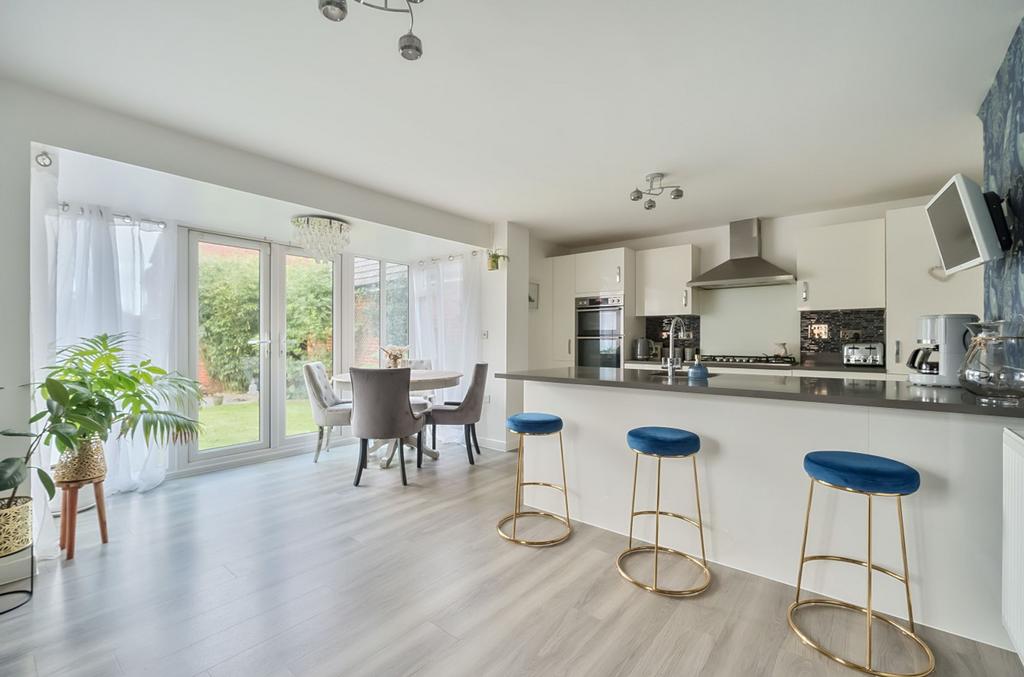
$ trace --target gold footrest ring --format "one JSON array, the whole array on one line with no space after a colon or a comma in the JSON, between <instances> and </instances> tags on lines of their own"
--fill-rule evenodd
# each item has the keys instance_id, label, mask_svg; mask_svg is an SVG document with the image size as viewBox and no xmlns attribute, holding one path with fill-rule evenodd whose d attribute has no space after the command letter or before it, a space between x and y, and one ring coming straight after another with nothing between
<instances>
[{"instance_id":1,"label":"gold footrest ring","mask_svg":"<svg viewBox=\"0 0 1024 677\"><path fill-rule=\"evenodd\" d=\"M566 518L552 513L536 510L531 510L511 513L501 518L497 524L496 528L499 535L510 542L533 547L546 547L555 545L565 541L572 535L572 526ZM565 533L552 539L544 540L532 540L514 537L504 531L502 527L514 518L524 518L532 516L548 518L559 522L565 526Z\"/></svg>"},{"instance_id":2,"label":"gold footrest ring","mask_svg":"<svg viewBox=\"0 0 1024 677\"><path fill-rule=\"evenodd\" d=\"M663 546L645 545L630 548L624 551L618 556L616 564L620 575L628 581L641 588L662 595L672 597L686 597L698 595L708 588L711 583L711 573L707 566L698 558L692 555ZM650 585L631 576L624 570L624 562L629 556L643 552L655 552L656 549L659 554L671 554L685 559L696 565L703 573L703 582L697 586L685 589L671 589Z\"/></svg>"},{"instance_id":3,"label":"gold footrest ring","mask_svg":"<svg viewBox=\"0 0 1024 677\"><path fill-rule=\"evenodd\" d=\"M789 626L804 644L814 649L823 655L844 666L878 677L924 677L932 673L935 667L934 655L926 643L915 633L890 618L876 612L872 612L873 620L885 622L918 645L926 657L928 664L924 670L911 673L890 672L871 668L839 656L813 641L798 625L794 618L794 613L799 609L806 606L827 606L867 614L867 608L839 600L819 598L811 598L790 604L787 614Z\"/></svg>"}]
</instances>

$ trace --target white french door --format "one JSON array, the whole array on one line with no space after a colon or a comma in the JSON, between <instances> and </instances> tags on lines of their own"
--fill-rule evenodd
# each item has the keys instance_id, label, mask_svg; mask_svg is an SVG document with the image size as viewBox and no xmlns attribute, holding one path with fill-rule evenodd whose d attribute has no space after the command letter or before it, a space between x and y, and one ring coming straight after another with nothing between
<instances>
[{"instance_id":1,"label":"white french door","mask_svg":"<svg viewBox=\"0 0 1024 677\"><path fill-rule=\"evenodd\" d=\"M200 463L230 456L260 453L303 442L316 429L306 394L302 366L307 361L321 361L332 374L336 344L337 290L336 262L317 262L299 249L285 245L189 230L188 250L188 338L190 370L203 388L204 402L197 415L204 429L189 450L188 463Z\"/></svg>"}]
</instances>

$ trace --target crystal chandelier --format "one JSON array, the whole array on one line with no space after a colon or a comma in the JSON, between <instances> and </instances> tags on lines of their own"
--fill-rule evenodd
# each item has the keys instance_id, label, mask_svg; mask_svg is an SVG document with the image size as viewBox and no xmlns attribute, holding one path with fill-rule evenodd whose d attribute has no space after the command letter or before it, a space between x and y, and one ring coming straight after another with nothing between
<instances>
[{"instance_id":1,"label":"crystal chandelier","mask_svg":"<svg viewBox=\"0 0 1024 677\"><path fill-rule=\"evenodd\" d=\"M422 55L422 42L413 32L414 20L412 4L419 4L423 0L354 0L359 4L372 9L387 12L408 14L410 19L409 31L401 36L398 43L400 53L402 57L410 61L419 59ZM348 12L347 0L318 0L318 6L321 14L327 19L336 23L346 19Z\"/></svg>"},{"instance_id":2,"label":"crystal chandelier","mask_svg":"<svg viewBox=\"0 0 1024 677\"><path fill-rule=\"evenodd\" d=\"M334 217L319 215L302 215L293 217L291 221L295 229L296 236L303 248L309 251L317 261L324 262L332 261L350 242L351 225L345 221Z\"/></svg>"},{"instance_id":3,"label":"crystal chandelier","mask_svg":"<svg viewBox=\"0 0 1024 677\"><path fill-rule=\"evenodd\" d=\"M657 205L653 198L662 195L666 190L670 190L669 197L674 200L679 200L684 196L683 189L677 185L664 185L663 181L666 175L660 172L657 172L646 175L645 180L648 184L647 189L635 188L630 194L630 200L635 202L641 200L645 195L649 196L643 204L644 209L649 211L655 209Z\"/></svg>"}]
</instances>

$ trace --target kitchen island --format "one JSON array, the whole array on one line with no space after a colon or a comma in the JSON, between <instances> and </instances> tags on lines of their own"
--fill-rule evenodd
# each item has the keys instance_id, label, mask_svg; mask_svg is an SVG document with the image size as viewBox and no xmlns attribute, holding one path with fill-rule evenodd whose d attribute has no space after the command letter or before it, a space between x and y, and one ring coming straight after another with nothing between
<instances>
[{"instance_id":1,"label":"kitchen island","mask_svg":"<svg viewBox=\"0 0 1024 677\"><path fill-rule=\"evenodd\" d=\"M1011 645L1000 620L1001 566L1001 443L1003 427L1024 427L1024 408L984 407L965 390L918 387L905 382L750 374L718 374L699 386L689 384L684 373L673 379L651 371L568 367L496 375L524 382L524 410L550 412L563 418L571 518L623 534L627 533L634 454L624 444L627 430L648 424L678 427L696 432L703 440L698 460L708 556L710 561L794 585L809 481L801 466L804 453L816 449L844 449L876 454L904 461L922 473L921 489L904 502L916 621L1007 649ZM865 500L859 495L816 490L808 552L863 557L866 547ZM863 568L816 562L805 569L805 588L861 603L864 593ZM873 548L877 562L898 569L900 560L895 501L880 498L875 505ZM663 464L663 509L694 515L690 463L667 461ZM535 479L559 478L557 438L530 438L526 456L526 474ZM904 618L905 604L901 585L882 576L874 588L877 609ZM672 520L662 520L662 543L691 552L700 552L695 531ZM654 507L653 462L642 463L637 489L637 509ZM561 496L529 486L523 495L529 505L557 512ZM653 542L653 519L640 518L634 534Z\"/></svg>"}]
</instances>

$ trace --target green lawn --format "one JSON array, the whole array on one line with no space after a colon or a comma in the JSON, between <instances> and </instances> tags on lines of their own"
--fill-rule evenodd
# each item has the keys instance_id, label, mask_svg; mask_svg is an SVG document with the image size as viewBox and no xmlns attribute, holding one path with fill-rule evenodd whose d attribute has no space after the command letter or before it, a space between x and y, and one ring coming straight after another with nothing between
<instances>
[{"instance_id":1,"label":"green lawn","mask_svg":"<svg viewBox=\"0 0 1024 677\"><path fill-rule=\"evenodd\" d=\"M200 409L199 419L204 427L199 443L199 450L206 450L254 441L258 436L259 431L258 420L258 402L245 402L215 406L205 406ZM290 435L305 432L315 432L317 428L313 422L309 402L305 399L287 400L286 407L286 432Z\"/></svg>"}]
</instances>

